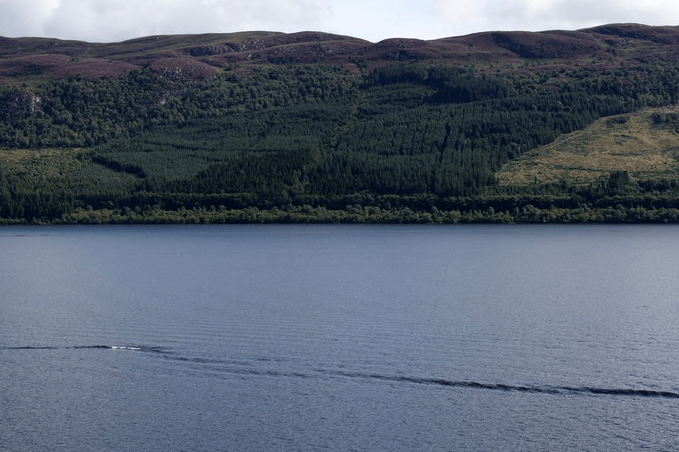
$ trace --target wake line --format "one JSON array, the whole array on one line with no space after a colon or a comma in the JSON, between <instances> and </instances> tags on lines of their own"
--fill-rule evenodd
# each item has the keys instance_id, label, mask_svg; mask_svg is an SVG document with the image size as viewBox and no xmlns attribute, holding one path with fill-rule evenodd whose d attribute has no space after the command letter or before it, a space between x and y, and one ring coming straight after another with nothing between
<instances>
[{"instance_id":1,"label":"wake line","mask_svg":"<svg viewBox=\"0 0 679 452\"><path fill-rule=\"evenodd\" d=\"M610 395L621 395L643 397L677 398L679 398L679 393L668 391L639 390L625 389L590 388L589 388L583 387L579 388L561 388L570 392L579 393L603 394Z\"/></svg>"},{"instance_id":2,"label":"wake line","mask_svg":"<svg viewBox=\"0 0 679 452\"><path fill-rule=\"evenodd\" d=\"M117 346L119 345L86 345L82 346L64 346L60 347L56 346L28 346L6 347L0 347L0 351L3 350L65 350L90 349L125 350L158 353L165 353L163 350L157 347L152 347L137 345Z\"/></svg>"},{"instance_id":3,"label":"wake line","mask_svg":"<svg viewBox=\"0 0 679 452\"><path fill-rule=\"evenodd\" d=\"M163 358L175 361L206 365L218 366L216 370L231 374L271 377L294 378L307 379L311 378L338 377L362 379L398 383L405 383L474 389L481 389L497 391L541 394L562 395L574 394L624 396L658 398L679 399L679 392L638 389L601 388L593 387L541 386L510 385L499 383L484 383L472 381L456 381L444 379L401 376L333 371L325 369L315 369L315 373L286 372L269 369L252 368L252 361L196 358L177 356L171 353L166 353Z\"/></svg>"},{"instance_id":4,"label":"wake line","mask_svg":"<svg viewBox=\"0 0 679 452\"><path fill-rule=\"evenodd\" d=\"M391 376L375 374L361 374L353 373L335 372L334 374L347 377L374 379L395 382L402 382L418 384L490 390L509 392L516 392L559 395L574 394L608 395L623 396L666 398L679 398L679 392L665 391L607 388L587 387L551 386L529 386L483 383L472 381L455 381L443 379L435 379L399 376Z\"/></svg>"},{"instance_id":5,"label":"wake line","mask_svg":"<svg viewBox=\"0 0 679 452\"><path fill-rule=\"evenodd\" d=\"M407 383L411 384L511 392L559 395L601 395L675 399L679 399L679 392L638 389L556 386L536 386L510 385L499 383L484 383L473 381L458 381L439 378L428 378L352 372L333 371L325 369L315 369L313 373L285 372L269 369L259 369L251 367L254 362L247 360L229 360L208 358L180 356L159 347L154 347L138 345L85 345L83 346L36 346L0 347L0 351L7 350L58 350L81 349L99 349L131 351L158 354L168 360L204 365L211 365L218 366L218 370L226 373L243 375L307 379L308 378L336 377L351 378L397 383Z\"/></svg>"}]
</instances>

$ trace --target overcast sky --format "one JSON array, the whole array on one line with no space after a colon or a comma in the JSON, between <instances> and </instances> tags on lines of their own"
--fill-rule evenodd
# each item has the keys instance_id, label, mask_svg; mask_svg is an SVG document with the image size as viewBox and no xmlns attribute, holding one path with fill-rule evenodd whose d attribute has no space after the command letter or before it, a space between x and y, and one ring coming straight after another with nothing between
<instances>
[{"instance_id":1,"label":"overcast sky","mask_svg":"<svg viewBox=\"0 0 679 452\"><path fill-rule=\"evenodd\" d=\"M610 23L631 22L652 25L679 25L679 3L675 0L364 0L0 0L0 35L8 37L34 36L84 40L92 42L115 42L148 35L246 31L259 30L288 32L305 31L322 31L358 37L374 42L387 38L401 37L427 39L466 35L474 32L496 30L517 30L538 31L556 29L572 30Z\"/></svg>"}]
</instances>

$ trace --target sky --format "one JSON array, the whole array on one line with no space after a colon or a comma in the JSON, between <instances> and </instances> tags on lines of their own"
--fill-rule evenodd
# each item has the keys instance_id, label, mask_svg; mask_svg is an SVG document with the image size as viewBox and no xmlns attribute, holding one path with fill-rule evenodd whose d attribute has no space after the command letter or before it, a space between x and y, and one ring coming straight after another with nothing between
<instances>
[{"instance_id":1,"label":"sky","mask_svg":"<svg viewBox=\"0 0 679 452\"><path fill-rule=\"evenodd\" d=\"M0 37L48 37L96 42L117 42L138 37L163 34L223 33L260 30L285 32L320 31L362 38L374 42L389 38L435 39L486 31L509 30L539 31L559 29L573 30L611 23L640 23L648 25L679 25L679 2L674 0L386 0L0 0Z\"/></svg>"}]
</instances>

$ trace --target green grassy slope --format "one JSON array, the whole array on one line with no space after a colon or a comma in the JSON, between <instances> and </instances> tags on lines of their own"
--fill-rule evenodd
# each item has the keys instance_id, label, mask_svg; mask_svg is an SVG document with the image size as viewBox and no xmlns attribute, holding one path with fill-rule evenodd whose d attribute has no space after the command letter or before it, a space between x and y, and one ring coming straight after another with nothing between
<instances>
[{"instance_id":1,"label":"green grassy slope","mask_svg":"<svg viewBox=\"0 0 679 452\"><path fill-rule=\"evenodd\" d=\"M665 179L679 179L679 134L670 126L656 123L653 116L676 114L675 106L662 108L648 108L632 113L600 119L586 129L566 134L549 144L528 152L520 157L507 163L497 174L499 186L529 186L535 184L555 184L565 180L574 185L588 185L609 177L612 171L626 171L632 180Z\"/></svg>"}]
</instances>

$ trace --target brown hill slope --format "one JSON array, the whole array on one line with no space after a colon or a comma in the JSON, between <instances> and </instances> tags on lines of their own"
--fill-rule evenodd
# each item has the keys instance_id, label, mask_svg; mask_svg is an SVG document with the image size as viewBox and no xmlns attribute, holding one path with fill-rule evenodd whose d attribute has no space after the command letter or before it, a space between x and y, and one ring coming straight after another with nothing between
<instances>
[{"instance_id":1,"label":"brown hill slope","mask_svg":"<svg viewBox=\"0 0 679 452\"><path fill-rule=\"evenodd\" d=\"M318 32L282 33L261 31L223 34L152 36L116 43L92 43L44 38L0 38L0 84L56 77L89 77L116 76L133 68L147 66L162 70L179 71L193 78L210 77L222 68L236 64L243 67L260 64L341 64L353 69L378 66L387 62L424 60L484 67L524 64L531 61L540 64L563 65L596 60L607 61L616 66L625 61L646 60L650 58L675 59L679 57L679 27L656 27L634 24L614 24L576 31L511 32L487 32L428 41L413 39L389 39L376 43L350 37Z\"/></svg>"}]
</instances>

